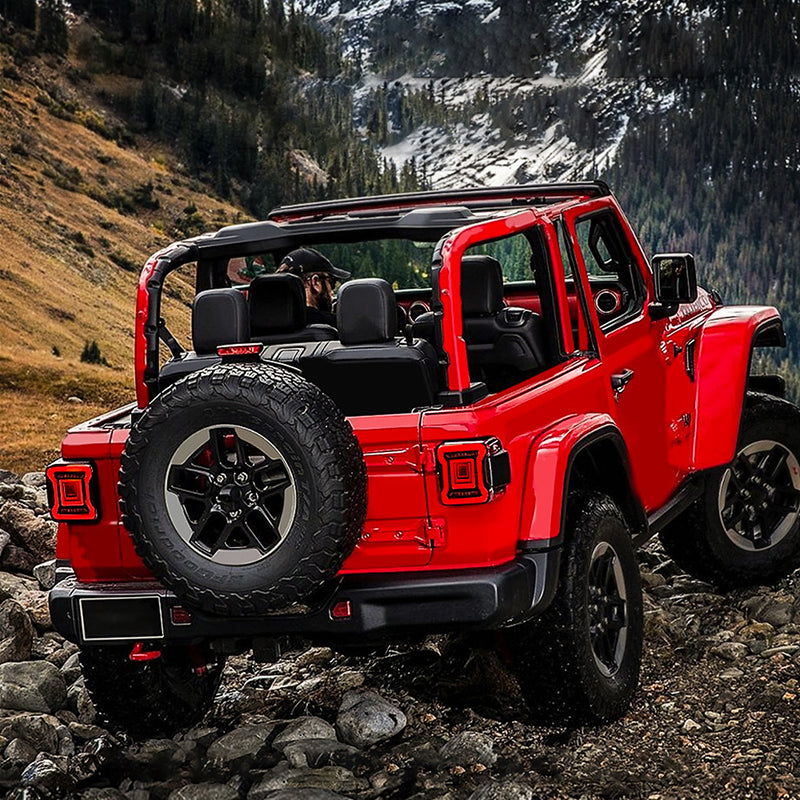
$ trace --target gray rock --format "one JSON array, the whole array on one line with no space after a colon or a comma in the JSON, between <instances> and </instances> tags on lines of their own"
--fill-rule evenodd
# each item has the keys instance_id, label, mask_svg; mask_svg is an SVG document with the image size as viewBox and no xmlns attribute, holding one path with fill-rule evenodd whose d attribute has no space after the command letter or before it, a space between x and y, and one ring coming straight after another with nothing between
<instances>
[{"instance_id":1,"label":"gray rock","mask_svg":"<svg viewBox=\"0 0 800 800\"><path fill-rule=\"evenodd\" d=\"M135 771L134 773L138 779L157 781L166 780L175 774L186 761L186 755L182 748L172 739L150 739L143 742L134 749L128 752L129 759Z\"/></svg>"},{"instance_id":2,"label":"gray rock","mask_svg":"<svg viewBox=\"0 0 800 800\"><path fill-rule=\"evenodd\" d=\"M24 576L16 575L0 571L0 600L4 600L9 598L16 599L20 596L32 592L39 592L38 582L32 578Z\"/></svg>"},{"instance_id":3,"label":"gray rock","mask_svg":"<svg viewBox=\"0 0 800 800\"><path fill-rule=\"evenodd\" d=\"M33 640L31 652L31 660L46 660L53 664L53 657L62 649L60 643L52 639L43 637L37 637Z\"/></svg>"},{"instance_id":4,"label":"gray rock","mask_svg":"<svg viewBox=\"0 0 800 800\"><path fill-rule=\"evenodd\" d=\"M35 751L34 756L39 752L55 754L57 752L59 736L58 729L64 725L54 716L38 714L18 714L0 721L0 734L8 739L19 738L29 743Z\"/></svg>"},{"instance_id":5,"label":"gray rock","mask_svg":"<svg viewBox=\"0 0 800 800\"><path fill-rule=\"evenodd\" d=\"M96 712L92 703L85 685L83 677L80 677L70 686L67 695L67 705L76 714L79 721L86 724L94 724L96 720Z\"/></svg>"},{"instance_id":6,"label":"gray rock","mask_svg":"<svg viewBox=\"0 0 800 800\"><path fill-rule=\"evenodd\" d=\"M270 792L288 789L303 792L299 796L306 800L308 790L319 789L335 793L357 792L367 788L367 783L355 777L352 772L342 767L333 766L316 769L293 769L280 765L268 773L248 791L248 800L266 800L271 797Z\"/></svg>"},{"instance_id":7,"label":"gray rock","mask_svg":"<svg viewBox=\"0 0 800 800\"><path fill-rule=\"evenodd\" d=\"M25 610L38 630L43 632L52 630L52 623L50 615L47 593L37 589L37 591L20 595L16 600Z\"/></svg>"},{"instance_id":8,"label":"gray rock","mask_svg":"<svg viewBox=\"0 0 800 800\"><path fill-rule=\"evenodd\" d=\"M0 556L2 556L3 551L9 544L11 540L10 533L9 535L6 531L0 530Z\"/></svg>"},{"instance_id":9,"label":"gray rock","mask_svg":"<svg viewBox=\"0 0 800 800\"><path fill-rule=\"evenodd\" d=\"M21 479L17 474L10 471L4 469L0 469L0 484L9 483L19 483Z\"/></svg>"},{"instance_id":10,"label":"gray rock","mask_svg":"<svg viewBox=\"0 0 800 800\"><path fill-rule=\"evenodd\" d=\"M60 669L61 672L67 685L70 685L81 677L81 668L78 653L74 653L69 656Z\"/></svg>"},{"instance_id":11,"label":"gray rock","mask_svg":"<svg viewBox=\"0 0 800 800\"><path fill-rule=\"evenodd\" d=\"M212 783L200 783L187 785L170 793L168 800L237 800L239 794L237 790L226 784Z\"/></svg>"},{"instance_id":12,"label":"gray rock","mask_svg":"<svg viewBox=\"0 0 800 800\"><path fill-rule=\"evenodd\" d=\"M312 665L318 665L327 664L333 657L333 651L328 647L312 647L301 654L295 661L295 665L300 668Z\"/></svg>"},{"instance_id":13,"label":"gray rock","mask_svg":"<svg viewBox=\"0 0 800 800\"><path fill-rule=\"evenodd\" d=\"M363 691L350 691L345 696L339 709L336 721L336 729L342 741L360 748L364 748L397 735L406 727L407 722L405 714L398 708L373 692Z\"/></svg>"},{"instance_id":14,"label":"gray rock","mask_svg":"<svg viewBox=\"0 0 800 800\"><path fill-rule=\"evenodd\" d=\"M112 787L105 788L96 788L80 789L80 800L129 800L124 793Z\"/></svg>"},{"instance_id":15,"label":"gray rock","mask_svg":"<svg viewBox=\"0 0 800 800\"><path fill-rule=\"evenodd\" d=\"M738 661L748 654L749 650L745 644L737 642L725 642L712 648L710 652L726 660L734 662Z\"/></svg>"},{"instance_id":16,"label":"gray rock","mask_svg":"<svg viewBox=\"0 0 800 800\"><path fill-rule=\"evenodd\" d=\"M63 677L55 666L45 661L28 661L0 664L0 708L51 713L65 707L67 699L67 691Z\"/></svg>"},{"instance_id":17,"label":"gray rock","mask_svg":"<svg viewBox=\"0 0 800 800\"><path fill-rule=\"evenodd\" d=\"M257 795L253 794L253 789L248 796L248 800L253 800L257 797L264 800L349 800L349 798L326 789L305 788L303 789L287 789L271 791L264 795Z\"/></svg>"},{"instance_id":18,"label":"gray rock","mask_svg":"<svg viewBox=\"0 0 800 800\"><path fill-rule=\"evenodd\" d=\"M316 768L327 766L343 766L353 770L363 759L361 752L358 748L331 739L309 739L296 741L285 745L283 749L283 754L290 766L297 768L311 767Z\"/></svg>"},{"instance_id":19,"label":"gray rock","mask_svg":"<svg viewBox=\"0 0 800 800\"><path fill-rule=\"evenodd\" d=\"M223 769L235 769L253 764L277 726L275 723L258 724L244 725L217 739L209 748L207 754L207 759L213 766Z\"/></svg>"},{"instance_id":20,"label":"gray rock","mask_svg":"<svg viewBox=\"0 0 800 800\"><path fill-rule=\"evenodd\" d=\"M7 544L3 549L2 555L0 555L0 564L4 569L26 573L30 573L36 565L38 558L23 548L13 544Z\"/></svg>"},{"instance_id":21,"label":"gray rock","mask_svg":"<svg viewBox=\"0 0 800 800\"><path fill-rule=\"evenodd\" d=\"M0 603L0 663L15 661L28 661L31 657L31 647L33 639L33 627L28 615L21 605L14 600L8 599Z\"/></svg>"},{"instance_id":22,"label":"gray rock","mask_svg":"<svg viewBox=\"0 0 800 800\"><path fill-rule=\"evenodd\" d=\"M21 786L34 788L39 795L55 797L59 797L68 794L74 787L74 779L66 772L66 763L57 758L40 754L37 759L27 766L21 775Z\"/></svg>"},{"instance_id":23,"label":"gray rock","mask_svg":"<svg viewBox=\"0 0 800 800\"><path fill-rule=\"evenodd\" d=\"M792 621L793 613L793 605L789 600L769 599L762 606L758 608L754 615L755 619L760 622L767 623L776 628L786 625Z\"/></svg>"},{"instance_id":24,"label":"gray rock","mask_svg":"<svg viewBox=\"0 0 800 800\"><path fill-rule=\"evenodd\" d=\"M36 565L33 569L33 575L37 580L40 587L44 590L52 589L56 581L56 559L51 559Z\"/></svg>"},{"instance_id":25,"label":"gray rock","mask_svg":"<svg viewBox=\"0 0 800 800\"><path fill-rule=\"evenodd\" d=\"M55 541L57 525L51 521L35 515L32 510L16 501L7 501L0 509L0 526L21 540L26 550L36 558L36 563L52 558L55 551Z\"/></svg>"},{"instance_id":26,"label":"gray rock","mask_svg":"<svg viewBox=\"0 0 800 800\"><path fill-rule=\"evenodd\" d=\"M493 765L497 761L497 757L493 750L493 739L488 735L473 731L464 731L452 737L440 750L440 754L444 763L450 766L468 766L478 763L488 767Z\"/></svg>"},{"instance_id":27,"label":"gray rock","mask_svg":"<svg viewBox=\"0 0 800 800\"><path fill-rule=\"evenodd\" d=\"M90 725L78 722L70 722L68 725L68 730L73 737L81 741L89 741L98 737L107 735L107 731L96 725Z\"/></svg>"},{"instance_id":28,"label":"gray rock","mask_svg":"<svg viewBox=\"0 0 800 800\"><path fill-rule=\"evenodd\" d=\"M292 720L282 732L273 740L273 746L280 751L288 744L295 741L311 739L336 740L336 730L328 723L319 717L309 716Z\"/></svg>"},{"instance_id":29,"label":"gray rock","mask_svg":"<svg viewBox=\"0 0 800 800\"><path fill-rule=\"evenodd\" d=\"M38 751L23 739L17 738L11 741L5 748L3 752L3 757L14 763L20 764L24 767L31 763L36 757Z\"/></svg>"},{"instance_id":30,"label":"gray rock","mask_svg":"<svg viewBox=\"0 0 800 800\"><path fill-rule=\"evenodd\" d=\"M485 784L477 789L469 796L468 800L533 800L535 795L533 789L527 784L517 780L513 779Z\"/></svg>"},{"instance_id":31,"label":"gray rock","mask_svg":"<svg viewBox=\"0 0 800 800\"><path fill-rule=\"evenodd\" d=\"M44 472L30 472L22 475L21 483L32 488L42 488L46 486L46 476Z\"/></svg>"}]
</instances>

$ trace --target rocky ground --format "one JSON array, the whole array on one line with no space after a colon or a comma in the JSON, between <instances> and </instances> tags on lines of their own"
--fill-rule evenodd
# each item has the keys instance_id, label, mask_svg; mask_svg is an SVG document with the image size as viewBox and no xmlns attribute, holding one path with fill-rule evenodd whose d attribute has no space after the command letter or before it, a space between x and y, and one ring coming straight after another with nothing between
<instances>
[{"instance_id":1,"label":"rocky ground","mask_svg":"<svg viewBox=\"0 0 800 800\"><path fill-rule=\"evenodd\" d=\"M258 664L245 656L229 658L215 707L202 724L173 738L135 742L102 729L84 687L75 647L51 630L44 589L53 581L52 564L34 567L51 556L55 531L47 516L42 474L0 474L0 791L15 799L79 797L95 800L371 800L375 798L430 800L531 800L535 798L800 798L800 573L777 585L721 594L679 572L654 543L642 555L642 573L646 588L647 637L641 687L625 720L599 728L544 728L528 717L515 683L490 637L437 637L360 656L298 645L273 664Z\"/></svg>"}]
</instances>

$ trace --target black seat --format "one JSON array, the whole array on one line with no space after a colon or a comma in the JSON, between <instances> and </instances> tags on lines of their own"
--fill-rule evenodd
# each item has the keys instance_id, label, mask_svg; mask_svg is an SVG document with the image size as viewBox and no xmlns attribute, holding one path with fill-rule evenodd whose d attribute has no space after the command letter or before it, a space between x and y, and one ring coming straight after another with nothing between
<instances>
[{"instance_id":1,"label":"black seat","mask_svg":"<svg viewBox=\"0 0 800 800\"><path fill-rule=\"evenodd\" d=\"M302 281L298 276L288 273L282 273L256 277L250 284L248 290L248 300L250 315L251 340L268 344L272 343L333 340L337 339L337 332L332 326L316 324L307 325L305 295Z\"/></svg>"},{"instance_id":2,"label":"black seat","mask_svg":"<svg viewBox=\"0 0 800 800\"><path fill-rule=\"evenodd\" d=\"M222 345L237 344L249 341L250 332L247 302L242 292L231 288L219 288L200 292L194 299L192 307L192 340L194 351L182 353L173 357L165 363L159 373L158 382L159 391L163 391L166 387L187 375L213 365L219 364L221 360L217 353L217 348Z\"/></svg>"},{"instance_id":3,"label":"black seat","mask_svg":"<svg viewBox=\"0 0 800 800\"><path fill-rule=\"evenodd\" d=\"M248 342L250 335L250 326L246 299L242 292L231 288L221 288L203 291L195 296L192 307L192 339L195 352L199 355L214 353L220 345Z\"/></svg>"},{"instance_id":4,"label":"black seat","mask_svg":"<svg viewBox=\"0 0 800 800\"><path fill-rule=\"evenodd\" d=\"M500 263L490 256L473 255L462 258L461 292L463 328L470 364L492 367L506 367L521 373L541 369L546 362L541 316L528 309L504 306L502 271Z\"/></svg>"},{"instance_id":5,"label":"black seat","mask_svg":"<svg viewBox=\"0 0 800 800\"><path fill-rule=\"evenodd\" d=\"M435 404L438 384L438 363L434 349L429 342L418 340L406 341L395 336L397 321L396 302L390 285L383 279L367 278L347 282L340 288L337 307L337 323L341 345L323 347L323 353L300 358L300 367L306 378L315 383L332 398L347 416L356 415L411 412L414 408Z\"/></svg>"}]
</instances>

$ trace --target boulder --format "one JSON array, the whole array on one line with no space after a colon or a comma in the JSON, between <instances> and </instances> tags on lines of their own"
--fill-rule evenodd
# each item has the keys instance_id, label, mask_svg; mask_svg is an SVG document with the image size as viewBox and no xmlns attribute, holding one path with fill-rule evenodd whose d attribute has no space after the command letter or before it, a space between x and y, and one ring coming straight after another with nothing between
<instances>
[{"instance_id":1,"label":"boulder","mask_svg":"<svg viewBox=\"0 0 800 800\"><path fill-rule=\"evenodd\" d=\"M273 741L273 746L280 751L287 745L295 741L311 739L336 740L336 730L328 723L319 717L310 716L298 718L292 721L287 726Z\"/></svg>"},{"instance_id":2,"label":"boulder","mask_svg":"<svg viewBox=\"0 0 800 800\"><path fill-rule=\"evenodd\" d=\"M38 712L52 713L66 706L67 692L63 677L54 665L45 661L28 661L0 664L0 708Z\"/></svg>"},{"instance_id":3,"label":"boulder","mask_svg":"<svg viewBox=\"0 0 800 800\"><path fill-rule=\"evenodd\" d=\"M400 733L407 725L406 715L398 708L375 693L367 691L349 691L344 697L338 712L336 723L336 729L342 741L360 748L364 748L388 739Z\"/></svg>"},{"instance_id":4,"label":"boulder","mask_svg":"<svg viewBox=\"0 0 800 800\"><path fill-rule=\"evenodd\" d=\"M298 768L307 767L316 768L326 766L343 766L353 770L364 759L358 748L330 739L308 739L290 742L283 747L283 754L290 766Z\"/></svg>"},{"instance_id":5,"label":"boulder","mask_svg":"<svg viewBox=\"0 0 800 800\"><path fill-rule=\"evenodd\" d=\"M67 771L66 759L40 754L36 759L26 767L21 776L21 786L36 789L36 796L57 798L67 795L74 787L74 781Z\"/></svg>"},{"instance_id":6,"label":"boulder","mask_svg":"<svg viewBox=\"0 0 800 800\"><path fill-rule=\"evenodd\" d=\"M31 509L17 501L9 500L0 509L0 526L14 536L18 537L25 549L35 557L37 564L54 556L57 525L53 522L42 517L37 517Z\"/></svg>"},{"instance_id":7,"label":"boulder","mask_svg":"<svg viewBox=\"0 0 800 800\"><path fill-rule=\"evenodd\" d=\"M245 725L235 729L229 733L224 735L211 744L207 752L207 759L214 768L227 772L242 769L249 769L258 759L268 740L276 728L278 723L265 723Z\"/></svg>"},{"instance_id":8,"label":"boulder","mask_svg":"<svg viewBox=\"0 0 800 800\"><path fill-rule=\"evenodd\" d=\"M440 750L440 754L444 763L450 766L469 766L475 764L481 764L488 767L494 765L498 758L493 751L493 739L488 735L473 731L464 731L452 737Z\"/></svg>"},{"instance_id":9,"label":"boulder","mask_svg":"<svg viewBox=\"0 0 800 800\"><path fill-rule=\"evenodd\" d=\"M46 590L52 589L56 581L56 559L50 559L34 566L32 571L34 576L38 582L41 589Z\"/></svg>"},{"instance_id":10,"label":"boulder","mask_svg":"<svg viewBox=\"0 0 800 800\"><path fill-rule=\"evenodd\" d=\"M513 779L485 784L477 789L469 796L468 800L533 800L535 795L533 789L526 783Z\"/></svg>"},{"instance_id":11,"label":"boulder","mask_svg":"<svg viewBox=\"0 0 800 800\"><path fill-rule=\"evenodd\" d=\"M14 600L8 599L0 602L0 663L26 661L31 658L31 648L33 640L33 628L30 618L21 605Z\"/></svg>"},{"instance_id":12,"label":"boulder","mask_svg":"<svg viewBox=\"0 0 800 800\"><path fill-rule=\"evenodd\" d=\"M239 794L234 788L226 784L212 783L200 783L187 785L170 793L168 800L238 800Z\"/></svg>"},{"instance_id":13,"label":"boulder","mask_svg":"<svg viewBox=\"0 0 800 800\"><path fill-rule=\"evenodd\" d=\"M247 796L249 800L272 800L271 792L279 790L296 790L298 798L308 799L310 790L324 790L335 793L343 793L358 792L367 788L366 781L356 778L352 772L342 767L333 766L316 769L293 769L282 764L265 774L261 780L251 788Z\"/></svg>"}]
</instances>

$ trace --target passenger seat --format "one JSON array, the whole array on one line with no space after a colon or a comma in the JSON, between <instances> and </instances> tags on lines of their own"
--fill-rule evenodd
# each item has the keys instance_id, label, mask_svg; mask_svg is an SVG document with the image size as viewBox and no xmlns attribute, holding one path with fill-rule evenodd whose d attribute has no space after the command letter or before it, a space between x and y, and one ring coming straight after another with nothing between
<instances>
[{"instance_id":1,"label":"passenger seat","mask_svg":"<svg viewBox=\"0 0 800 800\"><path fill-rule=\"evenodd\" d=\"M303 282L298 276L288 273L279 273L255 277L248 287L248 300L252 341L258 341L266 344L292 342L334 340L338 338L336 330L331 325L314 324L306 325L306 306Z\"/></svg>"},{"instance_id":2,"label":"passenger seat","mask_svg":"<svg viewBox=\"0 0 800 800\"><path fill-rule=\"evenodd\" d=\"M425 340L408 341L395 336L397 324L396 302L390 285L384 279L366 278L348 281L339 290L337 312L340 345L325 348L322 354L300 359L300 366L306 378L317 385L332 398L347 416L409 412L416 408L433 405L438 391L438 362L433 346Z\"/></svg>"}]
</instances>

